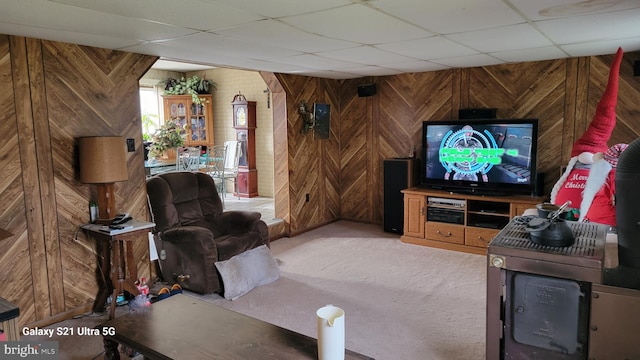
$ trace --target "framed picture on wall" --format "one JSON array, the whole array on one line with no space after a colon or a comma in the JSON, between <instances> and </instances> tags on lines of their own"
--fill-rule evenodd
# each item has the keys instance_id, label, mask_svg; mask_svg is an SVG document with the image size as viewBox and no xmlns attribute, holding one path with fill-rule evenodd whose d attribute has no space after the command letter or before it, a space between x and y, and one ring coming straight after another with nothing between
<instances>
[{"instance_id":1,"label":"framed picture on wall","mask_svg":"<svg viewBox=\"0 0 640 360\"><path fill-rule=\"evenodd\" d=\"M313 111L314 117L314 138L323 139L328 139L330 130L330 105L321 103L314 103L314 107Z\"/></svg>"}]
</instances>

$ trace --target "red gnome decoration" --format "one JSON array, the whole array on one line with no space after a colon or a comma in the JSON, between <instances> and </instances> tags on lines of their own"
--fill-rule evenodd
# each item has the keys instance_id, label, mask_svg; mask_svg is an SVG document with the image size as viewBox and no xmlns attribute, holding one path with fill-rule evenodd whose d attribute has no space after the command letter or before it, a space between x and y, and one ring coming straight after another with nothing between
<instances>
[{"instance_id":1,"label":"red gnome decoration","mask_svg":"<svg viewBox=\"0 0 640 360\"><path fill-rule=\"evenodd\" d=\"M587 211L590 206L582 206L583 193L585 189L591 166L594 162L594 154L599 153L606 153L608 149L607 143L616 124L616 112L619 71L624 51L619 47L611 66L607 86L597 107L594 117L585 133L573 144L570 160L565 171L553 187L550 199L553 204L562 205L567 201L571 201L571 208L578 209L582 212ZM583 218L587 214L582 214Z\"/></svg>"}]
</instances>

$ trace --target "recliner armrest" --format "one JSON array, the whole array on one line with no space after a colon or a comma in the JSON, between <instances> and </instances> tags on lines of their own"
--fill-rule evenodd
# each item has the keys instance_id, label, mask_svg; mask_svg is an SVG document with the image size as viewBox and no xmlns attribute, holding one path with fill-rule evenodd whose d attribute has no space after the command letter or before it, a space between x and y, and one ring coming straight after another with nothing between
<instances>
[{"instance_id":1,"label":"recliner armrest","mask_svg":"<svg viewBox=\"0 0 640 360\"><path fill-rule=\"evenodd\" d=\"M160 237L163 240L175 244L188 244L192 243L201 247L203 251L210 251L211 249L215 249L215 246L213 234L210 230L203 227L189 226L185 226L183 227L178 227L169 229L162 233Z\"/></svg>"},{"instance_id":2,"label":"recliner armrest","mask_svg":"<svg viewBox=\"0 0 640 360\"><path fill-rule=\"evenodd\" d=\"M256 224L260 222L261 217L261 213L252 211L224 211L218 223L223 225L225 228L225 234L233 234L244 233L248 231L252 231L252 229Z\"/></svg>"}]
</instances>

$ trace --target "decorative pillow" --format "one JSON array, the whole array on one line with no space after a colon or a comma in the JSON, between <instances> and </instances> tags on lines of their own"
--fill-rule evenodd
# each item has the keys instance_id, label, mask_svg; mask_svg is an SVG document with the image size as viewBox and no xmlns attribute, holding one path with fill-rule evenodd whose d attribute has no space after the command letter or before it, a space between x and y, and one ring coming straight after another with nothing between
<instances>
[{"instance_id":1,"label":"decorative pillow","mask_svg":"<svg viewBox=\"0 0 640 360\"><path fill-rule=\"evenodd\" d=\"M268 284L278 279L280 275L279 268L277 262L266 245L263 245L234 256L228 260L215 262L215 265L219 272L222 278L224 290L224 298L228 300L234 300L247 293L257 286Z\"/></svg>"}]
</instances>

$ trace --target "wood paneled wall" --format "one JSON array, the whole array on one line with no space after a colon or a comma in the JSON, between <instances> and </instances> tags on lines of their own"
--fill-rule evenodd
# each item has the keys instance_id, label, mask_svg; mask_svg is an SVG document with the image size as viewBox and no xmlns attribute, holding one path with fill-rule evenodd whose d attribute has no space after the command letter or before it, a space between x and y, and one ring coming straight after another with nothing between
<instances>
[{"instance_id":1,"label":"wood paneled wall","mask_svg":"<svg viewBox=\"0 0 640 360\"><path fill-rule=\"evenodd\" d=\"M568 163L573 142L581 136L591 120L606 83L613 55L586 57L378 77L333 81L290 75L276 75L286 94L288 133L290 215L293 233L310 229L336 219L346 219L376 223L382 223L383 207L382 159L407 156L411 145L421 148L421 121L457 119L460 108L498 108L498 118L538 118L540 126L539 137L538 170L545 173L545 193L549 194L563 167ZM640 78L632 75L632 65L640 56L640 52L626 53L621 67L617 113L619 120L608 144L628 143L640 136ZM296 108L302 98L308 103L332 101L331 140L314 140L312 134L300 135L301 120ZM357 97L357 86L370 83L377 84L377 95L361 98ZM306 192L312 194L310 203L304 202ZM315 197L316 193L326 198L324 203ZM335 92L340 93L335 99L329 95ZM334 171L339 168L337 179Z\"/></svg>"},{"instance_id":2,"label":"wood paneled wall","mask_svg":"<svg viewBox=\"0 0 640 360\"><path fill-rule=\"evenodd\" d=\"M136 152L127 153L129 180L116 184L116 206L119 211L128 212L138 219L148 219L138 89L138 79L156 62L156 57L27 38L0 35L0 129L5 136L1 145L0 168L0 226L12 232L14 236L0 242L0 296L20 306L20 324L45 323L50 319L74 312L84 312L90 308L97 294L97 277L99 273L95 243L77 228L89 220L88 204L91 199L97 199L95 186L80 183L77 179L77 138L83 136L118 136L135 139ZM140 276L150 277L148 240L144 236L133 246Z\"/></svg>"}]
</instances>

